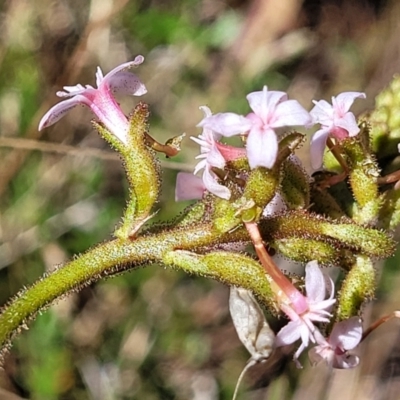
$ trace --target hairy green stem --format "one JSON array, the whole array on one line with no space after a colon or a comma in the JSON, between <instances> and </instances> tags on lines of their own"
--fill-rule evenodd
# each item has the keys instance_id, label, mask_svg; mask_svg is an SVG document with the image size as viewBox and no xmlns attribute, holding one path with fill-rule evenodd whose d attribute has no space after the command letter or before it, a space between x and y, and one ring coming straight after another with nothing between
<instances>
[{"instance_id":1,"label":"hairy green stem","mask_svg":"<svg viewBox=\"0 0 400 400\"><path fill-rule=\"evenodd\" d=\"M232 234L220 234L214 232L208 224L199 224L195 227L188 227L171 230L165 230L153 235L142 236L133 241L129 240L117 239L97 246L65 265L56 269L50 273L46 274L31 286L21 291L4 307L0 316L0 354L5 352L9 346L11 341L30 320L34 319L37 313L43 310L56 301L71 292L80 290L87 285L104 277L135 268L141 265L148 265L153 263L162 262L163 258L166 253L177 249L182 250L192 250L203 246L219 244L234 240L246 240L246 233L244 229L238 229Z\"/></svg>"}]
</instances>

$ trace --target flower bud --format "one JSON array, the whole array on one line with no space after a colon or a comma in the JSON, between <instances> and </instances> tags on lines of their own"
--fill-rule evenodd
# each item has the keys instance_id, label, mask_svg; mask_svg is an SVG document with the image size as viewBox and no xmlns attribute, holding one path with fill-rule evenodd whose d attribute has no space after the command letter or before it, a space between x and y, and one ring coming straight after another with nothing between
<instances>
[{"instance_id":1,"label":"flower bud","mask_svg":"<svg viewBox=\"0 0 400 400\"><path fill-rule=\"evenodd\" d=\"M358 256L354 265L344 280L340 291L337 312L337 319L341 321L358 315L361 306L364 301L369 300L373 298L376 285L375 272L373 265L370 258L365 256Z\"/></svg>"}]
</instances>

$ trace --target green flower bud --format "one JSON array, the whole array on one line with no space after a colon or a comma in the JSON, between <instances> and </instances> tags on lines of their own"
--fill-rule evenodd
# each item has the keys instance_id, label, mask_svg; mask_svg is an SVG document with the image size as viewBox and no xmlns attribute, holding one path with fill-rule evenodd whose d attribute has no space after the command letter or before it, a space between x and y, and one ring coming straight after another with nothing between
<instances>
[{"instance_id":1,"label":"green flower bud","mask_svg":"<svg viewBox=\"0 0 400 400\"><path fill-rule=\"evenodd\" d=\"M264 240L269 243L274 243L278 241L297 239L312 240L331 243L338 253L337 258L343 257L342 252L346 250L353 252L362 253L369 256L379 258L385 258L391 256L394 250L394 244L393 239L384 232L376 229L364 227L356 224L349 220L342 219L338 221L326 219L321 216L303 211L292 211L285 214L264 219L261 220L259 225ZM326 249L322 251L326 258L330 252ZM297 257L295 253L293 256Z\"/></svg>"},{"instance_id":2,"label":"green flower bud","mask_svg":"<svg viewBox=\"0 0 400 400\"><path fill-rule=\"evenodd\" d=\"M281 185L280 189L282 196L291 209L306 208L310 205L310 178L299 162L294 158L290 158L285 160L283 164Z\"/></svg>"},{"instance_id":3,"label":"green flower bud","mask_svg":"<svg viewBox=\"0 0 400 400\"><path fill-rule=\"evenodd\" d=\"M398 154L397 145L400 141L400 116L398 111L400 107L400 76L396 76L387 88L380 93L376 98L375 110L367 117L371 125L371 143L372 149L377 155L378 159L380 159Z\"/></svg>"},{"instance_id":4,"label":"green flower bud","mask_svg":"<svg viewBox=\"0 0 400 400\"><path fill-rule=\"evenodd\" d=\"M263 209L271 200L274 196L278 187L279 179L279 168L274 167L274 169L270 170L266 168L262 167L257 167L250 172L244 191L243 196L247 201L253 201L255 205Z\"/></svg>"},{"instance_id":5,"label":"green flower bud","mask_svg":"<svg viewBox=\"0 0 400 400\"><path fill-rule=\"evenodd\" d=\"M363 144L362 136L343 140L340 145L344 151L346 160L349 170L349 183L356 203L353 208L352 218L358 223L362 224L375 222L382 204L382 200L380 196L378 187L377 180L380 175L379 167L376 161Z\"/></svg>"},{"instance_id":6,"label":"green flower bud","mask_svg":"<svg viewBox=\"0 0 400 400\"><path fill-rule=\"evenodd\" d=\"M222 251L211 252L205 255L196 254L188 251L177 250L168 252L164 255L163 260L165 264L172 266L178 267L188 273L211 278L228 285L242 287L253 292L257 299L272 311L276 309L275 298L270 286L269 281L263 268L258 262L246 255Z\"/></svg>"},{"instance_id":7,"label":"green flower bud","mask_svg":"<svg viewBox=\"0 0 400 400\"><path fill-rule=\"evenodd\" d=\"M341 251L334 240L327 240L323 241L304 238L300 238L292 237L294 238L280 239L276 239L268 244L284 255L294 261L305 263L315 260L321 265L340 265L344 267L354 260L353 259L348 251L344 250Z\"/></svg>"},{"instance_id":8,"label":"green flower bud","mask_svg":"<svg viewBox=\"0 0 400 400\"><path fill-rule=\"evenodd\" d=\"M362 305L364 301L372 299L374 295L376 285L375 272L373 265L369 257L363 256L357 256L356 262L344 280L339 294L337 314L337 320L344 320L359 314Z\"/></svg>"}]
</instances>

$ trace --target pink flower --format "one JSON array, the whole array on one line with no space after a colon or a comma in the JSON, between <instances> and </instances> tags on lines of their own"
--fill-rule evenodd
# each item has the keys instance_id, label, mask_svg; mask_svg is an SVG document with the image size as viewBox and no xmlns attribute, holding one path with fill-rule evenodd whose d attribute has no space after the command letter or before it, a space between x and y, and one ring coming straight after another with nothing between
<instances>
[{"instance_id":1,"label":"pink flower","mask_svg":"<svg viewBox=\"0 0 400 400\"><path fill-rule=\"evenodd\" d=\"M314 343L316 342L314 335L317 330L312 322L328 322L331 316L330 309L336 300L333 298L334 288L332 280L325 278L316 261L308 262L306 267L305 282L306 295L305 299L306 303L306 309L300 313L296 308L296 304L281 303L280 307L287 315L291 321L278 332L276 344L277 347L288 345L300 339L302 343L294 356L295 361L306 347L307 347L310 341ZM330 287L330 296L326 300L327 282Z\"/></svg>"},{"instance_id":2,"label":"pink flower","mask_svg":"<svg viewBox=\"0 0 400 400\"><path fill-rule=\"evenodd\" d=\"M202 133L197 138L193 137L190 138L200 145L200 150L201 154L195 158L202 160L196 165L194 173L195 174L204 168L203 176L202 178L205 187L208 191L221 198L225 199L229 199L231 194L229 189L219 183L217 175L212 170L213 167L223 169L227 161L244 156L244 149L241 149L219 143L218 140L221 135L215 132L210 128L204 127ZM205 106L200 107L207 119L212 116L210 109Z\"/></svg>"},{"instance_id":3,"label":"pink flower","mask_svg":"<svg viewBox=\"0 0 400 400\"><path fill-rule=\"evenodd\" d=\"M335 368L344 369L353 368L357 366L359 362L359 358L357 356L348 354L348 351L354 349L359 344L362 339L362 324L360 318L356 317L353 317L349 319L335 324L329 338L325 340L321 334L315 336L318 343L319 344L309 351L309 356L312 363L315 364L323 360L329 365Z\"/></svg>"},{"instance_id":4,"label":"pink flower","mask_svg":"<svg viewBox=\"0 0 400 400\"><path fill-rule=\"evenodd\" d=\"M65 86L63 91L57 92L57 96L70 98L59 103L53 107L44 115L39 124L39 130L47 127L55 123L65 115L69 111L77 105L82 104L88 106L97 117L101 123L120 140L125 144L127 141L128 121L115 99L113 95L114 92L131 95L140 96L148 91L135 74L126 71L127 69L141 64L144 60L143 56L137 56L134 61L125 63L118 66L104 76L99 66L96 73L96 78L97 90L89 85L83 86L79 84L75 86Z\"/></svg>"},{"instance_id":5,"label":"pink flower","mask_svg":"<svg viewBox=\"0 0 400 400\"><path fill-rule=\"evenodd\" d=\"M260 166L268 168L272 168L276 160L278 149L278 140L274 129L285 126L304 125L310 124L311 120L309 113L295 100L288 100L286 93L278 91L269 91L265 85L262 91L252 92L246 97L253 112L244 117L233 113L220 113L213 116L206 117L200 122L199 126L210 129L227 137L235 135L248 133L247 144L247 155L250 167L253 168Z\"/></svg>"},{"instance_id":6,"label":"pink flower","mask_svg":"<svg viewBox=\"0 0 400 400\"><path fill-rule=\"evenodd\" d=\"M332 106L326 100L313 101L315 105L310 113L313 119L313 122L321 124L321 129L316 132L313 137L310 144L311 152L311 162L314 169L320 168L322 164L324 150L329 134L337 139L341 140L347 137L352 137L357 135L360 131L355 117L353 113L348 111L356 98L366 98L366 94L358 92L343 92L336 97L332 97Z\"/></svg>"}]
</instances>

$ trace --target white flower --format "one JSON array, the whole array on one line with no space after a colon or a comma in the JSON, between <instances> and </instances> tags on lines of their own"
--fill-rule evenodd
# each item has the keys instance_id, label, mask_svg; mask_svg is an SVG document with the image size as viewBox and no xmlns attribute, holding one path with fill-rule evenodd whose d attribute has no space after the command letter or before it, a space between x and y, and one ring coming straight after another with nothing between
<instances>
[{"instance_id":1,"label":"white flower","mask_svg":"<svg viewBox=\"0 0 400 400\"><path fill-rule=\"evenodd\" d=\"M331 317L330 309L337 299L333 299L334 291L334 286L332 280L326 278L318 266L317 261L312 261L307 264L305 278L306 299L307 309L301 313L296 312L294 308L290 305L284 304L280 305L281 309L287 314L291 321L278 332L276 339L276 347L288 345L300 339L302 343L294 356L295 361L304 349L308 346L310 341L314 343L316 342L314 334L317 330L312 322L328 322ZM326 300L327 284L329 282L330 297Z\"/></svg>"},{"instance_id":2,"label":"white flower","mask_svg":"<svg viewBox=\"0 0 400 400\"><path fill-rule=\"evenodd\" d=\"M217 175L212 170L213 167L223 169L227 160L236 158L243 155L243 149L236 148L219 143L218 141L221 136L210 128L204 126L202 133L197 137L191 137L191 139L200 145L200 155L195 158L200 159L199 163L196 165L194 173L195 174L204 168L203 176L202 178L205 187L208 191L221 198L228 200L231 195L230 190L225 186L220 184ZM200 107L206 118L211 117L212 113L208 107L204 106Z\"/></svg>"},{"instance_id":3,"label":"white flower","mask_svg":"<svg viewBox=\"0 0 400 400\"><path fill-rule=\"evenodd\" d=\"M200 122L199 126L210 129L227 137L248 133L246 148L248 160L251 169L260 166L271 169L274 165L278 151L278 141L275 129L281 127L299 125L307 125L311 122L311 118L308 112L295 100L288 100L286 92L277 91L269 91L265 85L263 90L248 94L247 99L253 112L247 115L246 117L232 113L220 113L213 116L206 117Z\"/></svg>"},{"instance_id":4,"label":"white flower","mask_svg":"<svg viewBox=\"0 0 400 400\"><path fill-rule=\"evenodd\" d=\"M357 356L348 354L348 351L354 349L359 344L362 339L362 324L360 318L356 317L353 317L349 319L335 324L330 335L326 340L320 335L316 335L317 345L309 351L309 356L312 363L315 364L323 360L329 365L335 368L344 369L353 368L357 366L359 362L359 358Z\"/></svg>"},{"instance_id":5,"label":"white flower","mask_svg":"<svg viewBox=\"0 0 400 400\"><path fill-rule=\"evenodd\" d=\"M317 123L321 124L321 129L316 132L313 137L310 144L311 162L313 168L317 169L321 167L322 163L325 146L329 135L331 135L337 139L341 140L347 137L352 137L358 134L360 130L355 117L353 113L348 111L356 98L366 98L366 94L358 92L343 92L336 97L332 97L332 105L325 100L313 101L315 105L310 114L313 119L313 123Z\"/></svg>"}]
</instances>

